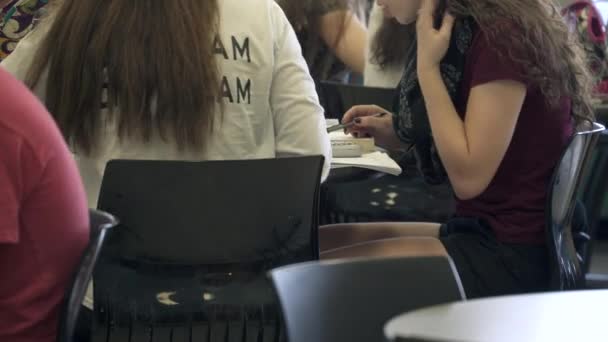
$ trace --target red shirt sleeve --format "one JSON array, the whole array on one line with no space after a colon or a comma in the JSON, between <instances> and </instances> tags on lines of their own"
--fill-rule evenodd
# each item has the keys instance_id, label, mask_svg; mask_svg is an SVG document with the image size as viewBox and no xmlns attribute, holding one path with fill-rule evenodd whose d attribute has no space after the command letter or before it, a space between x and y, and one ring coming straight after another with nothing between
<instances>
[{"instance_id":1,"label":"red shirt sleeve","mask_svg":"<svg viewBox=\"0 0 608 342\"><path fill-rule=\"evenodd\" d=\"M22 147L22 142L15 134L0 127L0 146L2 146L2 152L0 155L0 187L1 191L0 200L0 243L17 243L19 239L19 210L22 199L22 183L20 167L20 151Z\"/></svg>"},{"instance_id":2,"label":"red shirt sleeve","mask_svg":"<svg viewBox=\"0 0 608 342\"><path fill-rule=\"evenodd\" d=\"M511 80L523 83L528 87L528 83L525 78L525 68L519 63L514 58L504 46L508 46L508 43L496 44L497 40L501 38L491 39L481 30L475 38L471 47L473 62L471 87L473 87L494 81L505 80Z\"/></svg>"},{"instance_id":3,"label":"red shirt sleeve","mask_svg":"<svg viewBox=\"0 0 608 342\"><path fill-rule=\"evenodd\" d=\"M14 244L19 242L20 232L20 212L23 202L27 200L27 195L31 192L33 184L37 182L43 170L42 166L32 150L20 135L0 125L0 145L2 148L0 155L0 243L5 243Z\"/></svg>"}]
</instances>

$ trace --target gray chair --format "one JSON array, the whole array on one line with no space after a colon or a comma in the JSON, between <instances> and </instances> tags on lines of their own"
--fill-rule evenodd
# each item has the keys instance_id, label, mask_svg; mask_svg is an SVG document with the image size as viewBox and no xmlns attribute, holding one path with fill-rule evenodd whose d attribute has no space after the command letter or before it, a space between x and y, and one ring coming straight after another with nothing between
<instances>
[{"instance_id":1,"label":"gray chair","mask_svg":"<svg viewBox=\"0 0 608 342\"><path fill-rule=\"evenodd\" d=\"M319 262L312 262L278 268L270 272L274 286L279 297L289 342L335 342L339 341L358 342L384 341L382 326L391 318L403 312L437 304L441 304L466 299L455 268L450 259L445 257L419 257L413 258L359 259Z\"/></svg>"},{"instance_id":2,"label":"gray chair","mask_svg":"<svg viewBox=\"0 0 608 342\"><path fill-rule=\"evenodd\" d=\"M71 285L65 296L59 321L57 342L73 342L81 306L83 300L90 280L99 255L100 255L105 239L109 230L113 228L118 224L118 220L111 215L100 211L89 210L90 224L90 236L89 243L82 256L79 266L76 271Z\"/></svg>"},{"instance_id":3,"label":"gray chair","mask_svg":"<svg viewBox=\"0 0 608 342\"><path fill-rule=\"evenodd\" d=\"M551 273L550 286L551 290L562 290L579 289L585 287L585 280L583 263L584 259L580 252L591 239L588 231L573 231L573 218L575 213L577 197L584 174L592 155L593 150L601 134L606 129L602 125L595 123L584 127L576 132L567 146L554 172L550 185L547 207L547 244L550 255Z\"/></svg>"},{"instance_id":4,"label":"gray chair","mask_svg":"<svg viewBox=\"0 0 608 342\"><path fill-rule=\"evenodd\" d=\"M604 204L607 203L608 195L608 177L605 176L608 172L608 131L604 131L599 138L587 171L584 180L583 188L580 195L580 199L586 208L588 220L590 227L590 236L599 238L606 237L607 230L605 224L602 228L602 213ZM583 255L585 262L585 271L588 272L592 253L591 246L588 246L587 250L583 250Z\"/></svg>"}]
</instances>

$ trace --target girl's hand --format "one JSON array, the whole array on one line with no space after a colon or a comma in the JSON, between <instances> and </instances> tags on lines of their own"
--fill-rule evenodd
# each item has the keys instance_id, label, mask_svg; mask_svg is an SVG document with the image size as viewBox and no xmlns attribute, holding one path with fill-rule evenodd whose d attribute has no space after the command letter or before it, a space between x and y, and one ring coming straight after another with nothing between
<instances>
[{"instance_id":1,"label":"girl's hand","mask_svg":"<svg viewBox=\"0 0 608 342\"><path fill-rule=\"evenodd\" d=\"M355 106L348 111L344 116L342 122L345 123L353 122L354 124L346 129L346 132L351 134L356 137L373 137L376 145L389 150L402 150L404 147L394 131L393 120L393 116L387 111L379 106L369 105L362 105L360 106ZM384 115L379 115L381 113Z\"/></svg>"},{"instance_id":2,"label":"girl's hand","mask_svg":"<svg viewBox=\"0 0 608 342\"><path fill-rule=\"evenodd\" d=\"M419 11L416 25L417 37L417 68L419 73L428 71L438 69L441 61L444 57L449 47L453 26L454 28L455 17L446 12L439 29L434 28L434 20L437 4L437 0L422 0L422 5Z\"/></svg>"}]
</instances>

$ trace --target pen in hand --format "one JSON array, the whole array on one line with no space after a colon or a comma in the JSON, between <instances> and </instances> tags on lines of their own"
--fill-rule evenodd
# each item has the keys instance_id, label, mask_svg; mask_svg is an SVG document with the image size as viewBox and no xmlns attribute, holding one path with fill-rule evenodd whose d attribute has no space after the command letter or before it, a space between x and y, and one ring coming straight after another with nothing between
<instances>
[{"instance_id":1,"label":"pen in hand","mask_svg":"<svg viewBox=\"0 0 608 342\"><path fill-rule=\"evenodd\" d=\"M327 132L330 133L336 131L345 129L354 125L355 124L354 120L347 123L335 125L327 128ZM388 114L389 113L383 112L379 113L377 113L370 116L372 117L382 117Z\"/></svg>"}]
</instances>

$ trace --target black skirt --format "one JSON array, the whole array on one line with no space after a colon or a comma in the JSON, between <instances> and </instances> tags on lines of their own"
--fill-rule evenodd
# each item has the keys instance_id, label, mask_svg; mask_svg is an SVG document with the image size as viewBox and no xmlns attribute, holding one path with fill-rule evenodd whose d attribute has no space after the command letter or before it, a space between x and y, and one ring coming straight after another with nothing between
<instances>
[{"instance_id":1,"label":"black skirt","mask_svg":"<svg viewBox=\"0 0 608 342\"><path fill-rule=\"evenodd\" d=\"M501 243L496 238L489 225L484 220L476 218L454 218L441 226L440 239L456 266L466 294L469 299L474 298L545 291L549 289L549 279L550 273L548 252L546 246Z\"/></svg>"}]
</instances>

